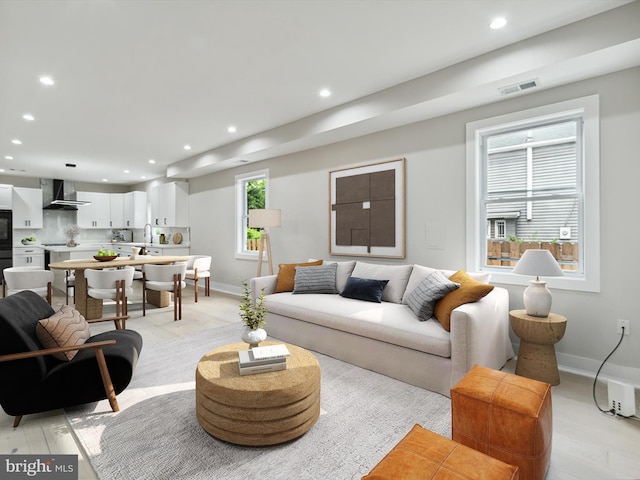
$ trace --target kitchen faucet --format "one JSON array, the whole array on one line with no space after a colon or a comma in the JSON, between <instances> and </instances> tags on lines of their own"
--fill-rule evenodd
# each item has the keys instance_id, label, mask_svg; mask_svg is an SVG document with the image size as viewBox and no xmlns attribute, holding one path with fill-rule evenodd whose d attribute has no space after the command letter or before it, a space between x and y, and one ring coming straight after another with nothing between
<instances>
[{"instance_id":1,"label":"kitchen faucet","mask_svg":"<svg viewBox=\"0 0 640 480\"><path fill-rule=\"evenodd\" d=\"M152 242L152 226L150 223L146 223L144 227L144 231L143 234L145 242L145 249L146 251L147 244L147 225L149 228L149 241L148 243L151 244Z\"/></svg>"}]
</instances>

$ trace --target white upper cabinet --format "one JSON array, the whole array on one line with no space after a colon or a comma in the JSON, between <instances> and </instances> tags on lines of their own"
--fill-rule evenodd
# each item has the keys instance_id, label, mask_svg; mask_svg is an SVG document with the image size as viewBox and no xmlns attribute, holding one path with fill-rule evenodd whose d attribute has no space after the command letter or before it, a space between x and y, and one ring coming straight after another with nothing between
<instances>
[{"instance_id":1,"label":"white upper cabinet","mask_svg":"<svg viewBox=\"0 0 640 480\"><path fill-rule=\"evenodd\" d=\"M147 193L143 191L133 191L124 194L124 228L144 228L147 221Z\"/></svg>"},{"instance_id":2,"label":"white upper cabinet","mask_svg":"<svg viewBox=\"0 0 640 480\"><path fill-rule=\"evenodd\" d=\"M12 204L13 186L6 184L0 184L0 210L9 210L12 208Z\"/></svg>"},{"instance_id":3,"label":"white upper cabinet","mask_svg":"<svg viewBox=\"0 0 640 480\"><path fill-rule=\"evenodd\" d=\"M110 228L125 228L124 213L124 200L125 198L123 193L111 193L113 194L108 194L110 202Z\"/></svg>"},{"instance_id":4,"label":"white upper cabinet","mask_svg":"<svg viewBox=\"0 0 640 480\"><path fill-rule=\"evenodd\" d=\"M78 200L88 201L92 204L78 207L77 220L79 228L111 228L111 217L110 210L111 206L110 199L110 194L106 193L92 192L77 192L76 196Z\"/></svg>"},{"instance_id":5,"label":"white upper cabinet","mask_svg":"<svg viewBox=\"0 0 640 480\"><path fill-rule=\"evenodd\" d=\"M189 187L187 182L171 182L153 187L150 191L151 213L151 225L159 227L189 227Z\"/></svg>"},{"instance_id":6,"label":"white upper cabinet","mask_svg":"<svg viewBox=\"0 0 640 480\"><path fill-rule=\"evenodd\" d=\"M43 194L41 189L18 187L14 187L12 193L13 225L14 229L20 229L27 228L31 229L36 228L43 228L43 214L42 210L43 202Z\"/></svg>"}]
</instances>

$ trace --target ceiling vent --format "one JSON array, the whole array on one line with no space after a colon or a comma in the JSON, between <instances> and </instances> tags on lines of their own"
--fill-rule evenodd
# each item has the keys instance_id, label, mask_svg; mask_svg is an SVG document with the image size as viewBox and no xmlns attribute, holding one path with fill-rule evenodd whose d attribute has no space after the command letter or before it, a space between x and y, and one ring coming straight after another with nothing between
<instances>
[{"instance_id":1,"label":"ceiling vent","mask_svg":"<svg viewBox=\"0 0 640 480\"><path fill-rule=\"evenodd\" d=\"M531 80L512 85L505 87L500 88L499 90L502 95L508 95L519 92L529 89L537 87L539 83L537 79Z\"/></svg>"}]
</instances>

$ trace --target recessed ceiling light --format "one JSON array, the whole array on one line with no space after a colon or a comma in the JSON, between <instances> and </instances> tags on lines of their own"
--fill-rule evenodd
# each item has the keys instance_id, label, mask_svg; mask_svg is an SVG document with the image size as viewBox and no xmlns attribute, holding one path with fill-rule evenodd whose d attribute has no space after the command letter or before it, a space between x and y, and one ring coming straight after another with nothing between
<instances>
[{"instance_id":1,"label":"recessed ceiling light","mask_svg":"<svg viewBox=\"0 0 640 480\"><path fill-rule=\"evenodd\" d=\"M507 20L503 17L497 17L491 21L490 25L489 25L491 29L498 29L502 28L507 24Z\"/></svg>"},{"instance_id":2,"label":"recessed ceiling light","mask_svg":"<svg viewBox=\"0 0 640 480\"><path fill-rule=\"evenodd\" d=\"M31 114L27 113L23 115L22 118L27 121L34 121L35 119L35 117Z\"/></svg>"},{"instance_id":3,"label":"recessed ceiling light","mask_svg":"<svg viewBox=\"0 0 640 480\"><path fill-rule=\"evenodd\" d=\"M228 127L227 131L230 133L235 133L237 132L237 128L234 126L232 125Z\"/></svg>"},{"instance_id":4,"label":"recessed ceiling light","mask_svg":"<svg viewBox=\"0 0 640 480\"><path fill-rule=\"evenodd\" d=\"M187 144L188 145L184 145L184 150L191 150L191 146Z\"/></svg>"},{"instance_id":5,"label":"recessed ceiling light","mask_svg":"<svg viewBox=\"0 0 640 480\"><path fill-rule=\"evenodd\" d=\"M4 169L0 169L0 173L4 173L6 171Z\"/></svg>"},{"instance_id":6,"label":"recessed ceiling light","mask_svg":"<svg viewBox=\"0 0 640 480\"><path fill-rule=\"evenodd\" d=\"M320 90L319 95L322 97L328 97L331 95L331 91L329 89L323 88L325 89Z\"/></svg>"},{"instance_id":7,"label":"recessed ceiling light","mask_svg":"<svg viewBox=\"0 0 640 480\"><path fill-rule=\"evenodd\" d=\"M104 178L101 180L104 182L108 182L108 179Z\"/></svg>"},{"instance_id":8,"label":"recessed ceiling light","mask_svg":"<svg viewBox=\"0 0 640 480\"><path fill-rule=\"evenodd\" d=\"M154 159L150 159L149 162L150 164L154 164L156 163Z\"/></svg>"},{"instance_id":9,"label":"recessed ceiling light","mask_svg":"<svg viewBox=\"0 0 640 480\"><path fill-rule=\"evenodd\" d=\"M123 172L123 173L127 174L131 172L127 169L126 168Z\"/></svg>"},{"instance_id":10,"label":"recessed ceiling light","mask_svg":"<svg viewBox=\"0 0 640 480\"><path fill-rule=\"evenodd\" d=\"M55 83L51 76L44 75L39 77L39 80L43 85L48 86L53 86Z\"/></svg>"},{"instance_id":11,"label":"recessed ceiling light","mask_svg":"<svg viewBox=\"0 0 640 480\"><path fill-rule=\"evenodd\" d=\"M20 145L23 143L18 139L12 139L12 141L11 142L16 145Z\"/></svg>"},{"instance_id":12,"label":"recessed ceiling light","mask_svg":"<svg viewBox=\"0 0 640 480\"><path fill-rule=\"evenodd\" d=\"M7 155L4 158L7 160L13 160L14 158L13 156Z\"/></svg>"},{"instance_id":13,"label":"recessed ceiling light","mask_svg":"<svg viewBox=\"0 0 640 480\"><path fill-rule=\"evenodd\" d=\"M146 179L146 176L142 176L139 178L143 179Z\"/></svg>"}]
</instances>

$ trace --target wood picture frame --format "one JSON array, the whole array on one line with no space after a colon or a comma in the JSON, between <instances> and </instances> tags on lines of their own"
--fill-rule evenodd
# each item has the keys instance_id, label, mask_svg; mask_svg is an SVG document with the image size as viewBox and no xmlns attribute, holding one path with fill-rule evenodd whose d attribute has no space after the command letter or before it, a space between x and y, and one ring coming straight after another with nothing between
<instances>
[{"instance_id":1,"label":"wood picture frame","mask_svg":"<svg viewBox=\"0 0 640 480\"><path fill-rule=\"evenodd\" d=\"M405 158L400 158L361 166L329 171L329 231L329 255L340 255L397 258L405 258Z\"/></svg>"}]
</instances>

